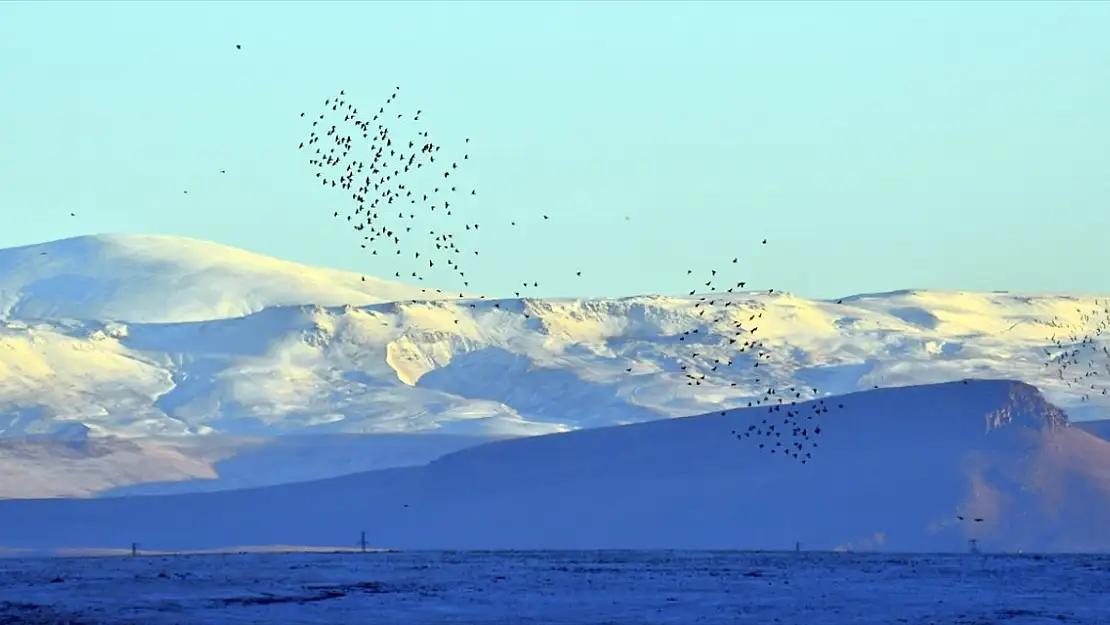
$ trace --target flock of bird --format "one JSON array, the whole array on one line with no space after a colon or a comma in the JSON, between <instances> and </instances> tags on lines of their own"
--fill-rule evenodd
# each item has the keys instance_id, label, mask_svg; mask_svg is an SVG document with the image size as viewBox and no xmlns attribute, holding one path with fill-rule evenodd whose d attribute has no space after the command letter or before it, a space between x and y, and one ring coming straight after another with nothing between
<instances>
[{"instance_id":1,"label":"flock of bird","mask_svg":"<svg viewBox=\"0 0 1110 625\"><path fill-rule=\"evenodd\" d=\"M354 232L361 248L376 258L379 274L429 284L422 292L458 299L470 307L511 308L502 299L479 303L487 297L467 295L475 278L466 268L467 260L480 255L479 234L489 218L477 211L478 189L466 183L466 166L472 162L470 137L452 148L438 142L422 123L423 109L404 109L399 105L400 87L396 87L385 99L370 108L357 106L343 89L323 99L322 111L299 113L308 126L306 136L298 145L320 186L340 193L347 209L329 211ZM694 326L671 337L684 347L679 365L687 386L738 386L735 374L724 376L729 367L750 366L754 385L764 384L767 390L747 403L749 407L766 406L773 413L786 412L783 424L752 428L737 437L765 436L776 440L758 444L758 448L806 462L822 428L807 421L830 410L823 401L815 403L803 418L800 403L819 394L817 389L778 390L760 375L760 364L765 368L772 352L755 336L764 313L762 305L738 294L749 284L722 269L703 272L687 269L685 274L691 282L687 296L694 299ZM529 221L540 224L550 222L550 215L505 219L512 228ZM520 299L541 285L537 279L524 279L514 295ZM429 285L455 281L460 288L452 293ZM785 431L796 439L784 447L780 439ZM633 364L624 370L633 375L646 373ZM528 306L510 306L529 318ZM729 269L739 265L739 258L732 258Z\"/></svg>"},{"instance_id":2,"label":"flock of bird","mask_svg":"<svg viewBox=\"0 0 1110 625\"><path fill-rule=\"evenodd\" d=\"M821 432L820 417L828 412L831 404L827 404L823 398L807 404L799 404L798 399L801 395L796 386L789 389L795 396L785 401L778 397L780 402L770 406L769 411L772 415L761 420L760 424L750 423L746 429L732 431L732 435L742 441L750 438L752 443L758 445L757 449L798 461L803 465L813 458L810 450L818 447L816 439ZM844 404L838 402L835 407L843 410ZM769 395L775 395L774 389L769 389ZM781 415L781 423L776 422ZM782 440L784 433L788 438ZM785 414L779 414L785 409Z\"/></svg>"},{"instance_id":3,"label":"flock of bird","mask_svg":"<svg viewBox=\"0 0 1110 625\"><path fill-rule=\"evenodd\" d=\"M1083 391L1081 402L1089 402L1093 395L1108 395L1107 386L1102 380L1110 380L1110 350L1106 345L1103 335L1110 330L1110 300L1095 299L1092 309L1075 308L1079 316L1078 323L1066 323L1057 316L1045 323L1054 330L1048 339L1051 346L1044 348L1046 359L1045 366L1052 377L1069 388Z\"/></svg>"},{"instance_id":4,"label":"flock of bird","mask_svg":"<svg viewBox=\"0 0 1110 625\"><path fill-rule=\"evenodd\" d=\"M756 336L764 313L764 306L748 297L738 298L733 295L748 285L745 280L720 282L722 272L712 268L705 281L696 283L686 296L698 298L694 304L699 324L678 334L675 339L687 345L687 361L680 366L690 386L712 385L736 387L735 375L717 377L725 369L741 363L751 368L752 384L765 383L763 393L746 403L748 408L766 407L769 414L758 424L752 423L745 429L731 431L738 441L751 442L755 450L807 464L818 445L816 440L821 431L821 417L829 412L830 408L843 409L843 402L828 403L820 397L820 389L795 386L777 388L769 377L760 376L760 364L766 372L772 356L771 350ZM692 269L687 269L687 276L697 275ZM774 295L776 289L768 289L767 296ZM740 260L734 257L730 263L736 265Z\"/></svg>"},{"instance_id":5,"label":"flock of bird","mask_svg":"<svg viewBox=\"0 0 1110 625\"><path fill-rule=\"evenodd\" d=\"M297 148L308 151L307 160L322 186L342 192L350 201L346 212L334 211L332 217L346 221L360 237L360 246L376 256L399 257L409 268L404 276L399 269L392 274L397 278L410 278L423 282L427 276L447 271L467 288L470 282L465 269L465 259L480 252L465 243L466 233L476 233L482 224L465 215L465 201L477 194L477 190L463 185L459 178L460 165L465 165L470 155L464 151L461 158L444 153L427 131L413 126L420 122L422 111L401 112L396 109L399 86L374 110L361 110L349 101L344 90L324 100L324 112L311 117L308 136Z\"/></svg>"}]
</instances>

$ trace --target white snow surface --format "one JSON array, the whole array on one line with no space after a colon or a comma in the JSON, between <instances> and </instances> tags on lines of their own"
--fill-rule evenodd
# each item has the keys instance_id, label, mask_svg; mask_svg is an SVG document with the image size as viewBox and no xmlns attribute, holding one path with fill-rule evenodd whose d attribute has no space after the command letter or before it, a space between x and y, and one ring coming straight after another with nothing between
<instances>
[{"instance_id":1,"label":"white snow surface","mask_svg":"<svg viewBox=\"0 0 1110 625\"><path fill-rule=\"evenodd\" d=\"M648 625L846 625L978 625L990 623L1100 625L1110 613L1110 563L1105 556L1075 555L1034 556L898 555L848 553L612 552L414 552L361 554L289 554L115 558L46 558L0 561L0 623L79 623L94 625L210 623L214 624L343 624L410 625L416 623L571 625L609 623Z\"/></svg>"},{"instance_id":2,"label":"white snow surface","mask_svg":"<svg viewBox=\"0 0 1110 625\"><path fill-rule=\"evenodd\" d=\"M202 240L171 236L100 234L0 250L0 318L17 320L51 318L95 319L139 323L184 322L243 316L269 307L309 303L331 306L348 304L362 305L409 298L434 299L418 287L390 282L349 272L316 268L285 261Z\"/></svg>"},{"instance_id":3,"label":"white snow surface","mask_svg":"<svg viewBox=\"0 0 1110 625\"><path fill-rule=\"evenodd\" d=\"M353 474L324 480L251 489L159 496L0 501L0 546L14 549L121 548L135 542L152 551L215 549L238 545L355 545L362 530L376 547L412 549L790 549L798 542L812 550L964 551L972 538L986 551L1110 552L1110 442L1074 427L1030 385L1009 381L971 381L867 391L826 400L798 405L792 423L808 429L809 462L758 447L760 442L790 444L790 410L762 407L493 442L450 453L426 465ZM736 436L766 423L780 425L783 436Z\"/></svg>"},{"instance_id":4,"label":"white snow surface","mask_svg":"<svg viewBox=\"0 0 1110 625\"><path fill-rule=\"evenodd\" d=\"M430 433L478 437L524 436L690 415L766 401L768 388L798 387L802 399L867 389L973 378L1015 379L1034 384L1075 420L1103 418L1110 403L1101 380L1110 381L1110 357L1100 339L1085 346L1088 370L1106 373L1079 383L1045 364L1050 356L1071 347L1050 345L1052 336L1074 342L1103 323L1090 312L1100 307L1093 296L904 291L823 301L765 292L600 299L445 299L433 289L289 263L203 241L164 236L95 235L0 251L0 437L78 440L123 437L135 442L85 457L72 444L68 461L52 462L55 442L0 445L0 466L18 466L28 480L0 484L0 496L86 496L146 482L260 485L260 481L216 480L239 441L294 434L367 436ZM285 471L288 480L321 478L338 472L321 456ZM707 324L703 296L728 313L721 322ZM410 458L394 457L393 465L425 463L430 455L414 446ZM209 439L214 449L165 442L167 437ZM762 340L763 357L737 351L743 340ZM693 387L686 375L695 370L708 377Z\"/></svg>"},{"instance_id":5,"label":"white snow surface","mask_svg":"<svg viewBox=\"0 0 1110 625\"><path fill-rule=\"evenodd\" d=\"M735 407L763 397L767 388L799 385L807 396L837 394L879 386L899 386L970 378L1016 379L1035 384L1076 419L1110 407L1110 397L1053 376L1045 350L1051 336L1091 329L1097 322L1084 316L1094 305L1095 297L908 291L845 298L840 304L767 293L711 294L719 310L729 301L727 321L707 325L699 297L646 296L599 300L428 300L420 288L371 280L365 288L356 274L309 268L191 239L126 235L100 235L0 251L0 298L6 302L0 331L0 436L76 433L125 436L220 434L247 436L316 432L439 432L505 435L528 435L702 413L720 406ZM767 356L757 372L751 356L726 340L737 335L736 321L757 332L742 338L763 340ZM682 365L710 376L702 385L689 386ZM692 328L701 332L684 343L677 338ZM712 359L735 361L711 372Z\"/></svg>"}]
</instances>

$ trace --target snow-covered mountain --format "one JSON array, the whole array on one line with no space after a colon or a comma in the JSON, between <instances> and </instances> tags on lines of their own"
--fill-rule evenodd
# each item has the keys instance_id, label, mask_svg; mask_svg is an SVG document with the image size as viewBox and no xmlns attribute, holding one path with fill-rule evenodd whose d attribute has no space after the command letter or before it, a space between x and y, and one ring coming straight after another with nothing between
<instances>
[{"instance_id":1,"label":"snow-covered mountain","mask_svg":"<svg viewBox=\"0 0 1110 625\"><path fill-rule=\"evenodd\" d=\"M272 258L205 241L179 237L107 234L72 238L40 244L0 250L0 318L13 320L52 318L107 320L138 323L185 322L242 316L274 306L310 303L328 306L349 304L362 305L411 298L432 299L436 296L416 287L342 271L315 268Z\"/></svg>"},{"instance_id":2,"label":"snow-covered mountain","mask_svg":"<svg viewBox=\"0 0 1110 625\"><path fill-rule=\"evenodd\" d=\"M1038 386L1075 420L1102 417L1110 402L1101 384L1110 382L1110 356L1101 340L1109 312L1089 296L907 291L816 301L779 293L713 293L680 297L644 296L605 300L427 299L436 292L342 272L314 269L187 238L116 235L86 237L0 251L0 404L0 436L65 438L218 435L225 441L279 435L431 433L485 437L531 435L697 414L715 410L869 389L972 378L1017 379ZM198 478L218 472L215 452L170 451L160 441L129 449L111 462L135 455L173 465L164 471L133 471L99 483L98 489L126 487L141 473L156 481ZM62 486L48 492L82 494L100 491ZM334 473L307 465L303 479ZM24 467L41 454L21 446ZM0 448L0 461L18 453ZM1066 363L1046 361L1067 352ZM414 449L413 463L428 460ZM180 452L192 460L167 460Z\"/></svg>"},{"instance_id":3,"label":"snow-covered mountain","mask_svg":"<svg viewBox=\"0 0 1110 625\"><path fill-rule=\"evenodd\" d=\"M906 292L843 299L842 303L806 300L783 294L715 294L718 304L730 303L724 322L706 324L697 297L649 296L607 300L478 300L404 301L357 307L274 306L242 317L193 322L141 324L94 320L7 320L0 325L0 435L19 436L86 430L95 435L152 436L214 433L251 436L291 433L443 432L464 434L527 435L693 414L769 400L768 389L796 388L801 397L844 393L876 386L899 386L975 377L1017 379L1037 385L1076 418L1093 417L1109 404L1095 376L1082 385L1046 366L1049 337L1060 331L1045 320L1081 327L1086 302L1074 296ZM762 356L728 342L738 336L761 340ZM1110 358L1090 348L1086 365L1104 367ZM761 316L753 336L734 324ZM689 374L706 375L693 386Z\"/></svg>"},{"instance_id":4,"label":"snow-covered mountain","mask_svg":"<svg viewBox=\"0 0 1110 625\"><path fill-rule=\"evenodd\" d=\"M987 551L1102 551L1110 549L1104 521L1110 517L1110 443L1069 425L1065 416L1030 385L1006 381L975 381L862 392L837 398L830 413L802 403L793 419L808 428L810 441L820 441L807 465L786 454L771 455L757 443L791 438L735 436L787 418L788 411L760 407L694 417L494 442L449 454L425 466L355 474L323 481L217 493L77 500L0 501L0 535L6 548L117 548L136 542L150 550L197 549L244 545L352 545L364 529L375 546L418 548L792 548L797 540L808 549L964 551L972 537Z\"/></svg>"}]
</instances>

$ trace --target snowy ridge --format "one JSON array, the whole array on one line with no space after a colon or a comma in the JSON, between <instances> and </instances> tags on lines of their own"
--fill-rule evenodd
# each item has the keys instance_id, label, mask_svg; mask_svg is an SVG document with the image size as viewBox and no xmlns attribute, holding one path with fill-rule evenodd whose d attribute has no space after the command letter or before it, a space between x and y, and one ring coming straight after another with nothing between
<instances>
[{"instance_id":1,"label":"snowy ridge","mask_svg":"<svg viewBox=\"0 0 1110 625\"><path fill-rule=\"evenodd\" d=\"M0 501L0 534L8 548L117 548L135 541L152 550L201 549L244 544L336 545L353 541L364 529L379 548L724 548L791 549L797 540L808 548L905 551L965 551L971 537L989 551L1110 551L1104 521L1110 513L1110 443L1066 424L1032 386L1006 381L974 381L860 392L839 398L845 409L815 416L823 430L810 465L760 452L754 442L731 434L769 417L765 407L488 443L447 455L425 466L355 474L316 482L212 493L129 498Z\"/></svg>"},{"instance_id":2,"label":"snowy ridge","mask_svg":"<svg viewBox=\"0 0 1110 625\"><path fill-rule=\"evenodd\" d=\"M1035 385L1074 420L1105 418L1109 406L1110 358L1100 337L1083 346L1089 377L1080 385L1045 362L1058 353L1088 333L1099 325L1094 296L905 291L821 301L763 292L706 295L725 315L708 324L702 296L644 296L610 299L426 299L439 293L426 289L288 263L201 241L168 237L99 235L0 251L0 437L57 439L199 437L213 448L155 440L68 447L45 441L0 445L0 466L17 467L25 479L0 485L0 497L47 495L69 496L259 485L245 466L225 475L237 455L253 446L243 441L278 435L350 435L343 448L377 447L374 436L431 433L478 438L532 435L682 416L777 401L768 391L796 388L796 400L868 389L976 378L1017 379ZM430 438L425 451L415 444L386 463L330 462L320 453L282 473L288 481L329 476L345 471L425 463L443 448ZM762 351L740 351L741 340L762 340ZM691 386L691 371L707 377Z\"/></svg>"},{"instance_id":3,"label":"snowy ridge","mask_svg":"<svg viewBox=\"0 0 1110 625\"><path fill-rule=\"evenodd\" d=\"M264 256L201 240L167 236L101 234L0 250L0 319L72 318L137 322L180 322L243 316L273 306L312 303L324 305L367 304L410 298L434 299L419 288L347 272L315 268Z\"/></svg>"},{"instance_id":4,"label":"snowy ridge","mask_svg":"<svg viewBox=\"0 0 1110 625\"><path fill-rule=\"evenodd\" d=\"M300 432L440 432L457 434L526 435L687 415L766 401L768 388L798 387L803 398L858 390L972 378L1013 378L1036 385L1075 419L1101 417L1110 397L1068 385L1045 368L1047 339L1055 330L1041 319L1076 316L1078 298L1067 296L1026 297L1000 294L911 292L859 298L839 304L790 296L742 293L727 296L733 319L762 314L757 331L767 352L756 369L757 357L728 343L734 329L728 322L707 327L698 314L698 299L654 296L606 300L509 300L403 301L359 307L276 306L239 318L164 324L52 320L0 322L0 435L23 436L83 428L94 435L147 436L205 434L254 436ZM700 327L698 348L677 339L685 329ZM709 378L691 387L688 372L700 371ZM713 360L733 362L712 372Z\"/></svg>"}]
</instances>

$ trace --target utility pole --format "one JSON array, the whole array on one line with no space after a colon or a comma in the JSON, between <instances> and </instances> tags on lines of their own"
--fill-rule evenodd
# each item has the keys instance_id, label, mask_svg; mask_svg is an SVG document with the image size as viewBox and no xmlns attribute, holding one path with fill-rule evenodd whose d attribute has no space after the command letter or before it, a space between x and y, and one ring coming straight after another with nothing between
<instances>
[{"instance_id":1,"label":"utility pole","mask_svg":"<svg viewBox=\"0 0 1110 625\"><path fill-rule=\"evenodd\" d=\"M131 556L133 557L137 556L138 551L137 547L137 543L132 542L131 547Z\"/></svg>"},{"instance_id":2,"label":"utility pole","mask_svg":"<svg viewBox=\"0 0 1110 625\"><path fill-rule=\"evenodd\" d=\"M364 529L361 533L360 540L361 552L365 554L367 550L366 533Z\"/></svg>"}]
</instances>

